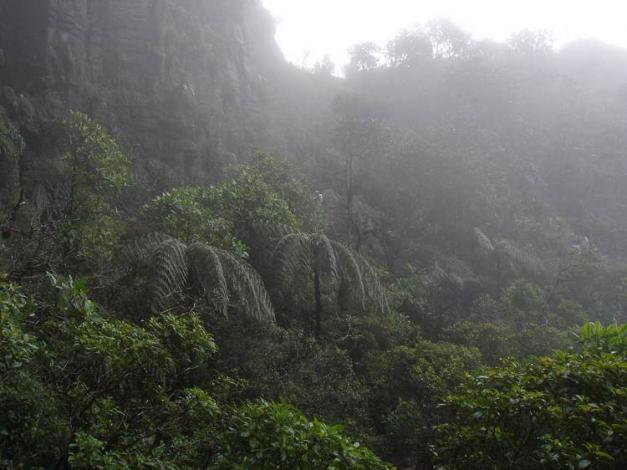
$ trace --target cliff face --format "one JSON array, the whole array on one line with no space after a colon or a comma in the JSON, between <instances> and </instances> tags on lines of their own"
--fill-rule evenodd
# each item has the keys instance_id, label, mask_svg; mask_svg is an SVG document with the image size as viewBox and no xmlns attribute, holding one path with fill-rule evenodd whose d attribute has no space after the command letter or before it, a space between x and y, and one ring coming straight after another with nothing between
<instances>
[{"instance_id":1,"label":"cliff face","mask_svg":"<svg viewBox=\"0 0 627 470\"><path fill-rule=\"evenodd\" d=\"M274 27L268 14L256 0L0 0L0 84L31 97L49 107L80 109L107 124L120 139L136 153L158 158L189 175L206 174L232 153L245 155L253 145L262 147L266 139L270 86L285 63L274 41Z\"/></svg>"}]
</instances>

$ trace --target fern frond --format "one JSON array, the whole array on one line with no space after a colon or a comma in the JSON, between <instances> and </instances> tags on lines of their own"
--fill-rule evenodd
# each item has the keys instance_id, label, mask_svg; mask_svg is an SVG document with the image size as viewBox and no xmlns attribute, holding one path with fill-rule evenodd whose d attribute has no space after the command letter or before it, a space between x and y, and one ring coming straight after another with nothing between
<instances>
[{"instance_id":1,"label":"fern frond","mask_svg":"<svg viewBox=\"0 0 627 470\"><path fill-rule=\"evenodd\" d=\"M152 234L136 241L128 246L125 253L128 262L146 275L146 288L151 311L155 312L166 307L168 297L182 290L191 278L199 285L211 301L215 303L222 314L226 315L235 295L245 307L245 311L257 319L275 321L274 313L269 296L261 279L254 269L239 258L226 251L199 243L194 243L188 247L180 241L162 234Z\"/></svg>"},{"instance_id":2,"label":"fern frond","mask_svg":"<svg viewBox=\"0 0 627 470\"><path fill-rule=\"evenodd\" d=\"M474 230L475 237L480 247L485 251L490 253L494 251L494 246L492 242L479 228L475 227Z\"/></svg>"},{"instance_id":3,"label":"fern frond","mask_svg":"<svg viewBox=\"0 0 627 470\"><path fill-rule=\"evenodd\" d=\"M340 243L334 242L333 247L337 255L337 259L339 263L339 274L344 283L350 290L354 299L358 299L361 304L362 308L365 308L366 290L364 285L364 281L360 264L356 258L356 254Z\"/></svg>"},{"instance_id":4,"label":"fern frond","mask_svg":"<svg viewBox=\"0 0 627 470\"><path fill-rule=\"evenodd\" d=\"M468 265L458 258L451 256L452 257L447 257L441 260L444 266L444 271L453 279L456 284L461 284L465 290L470 285L480 285L481 281Z\"/></svg>"},{"instance_id":5,"label":"fern frond","mask_svg":"<svg viewBox=\"0 0 627 470\"><path fill-rule=\"evenodd\" d=\"M285 236L278 242L272 256L275 279L278 289L282 290L288 287L298 272L310 272L312 268L311 252L309 238L308 234L298 233L293 233Z\"/></svg>"},{"instance_id":6,"label":"fern frond","mask_svg":"<svg viewBox=\"0 0 627 470\"><path fill-rule=\"evenodd\" d=\"M438 262L435 263L430 276L433 281L437 284L448 289L455 291L459 291L463 290L464 286L464 282L462 278L458 275L454 273L450 273L441 268Z\"/></svg>"},{"instance_id":7,"label":"fern frond","mask_svg":"<svg viewBox=\"0 0 627 470\"><path fill-rule=\"evenodd\" d=\"M389 313L390 309L384 287L381 282L379 277L372 265L360 255L356 254L361 267L367 296L378 311L382 313Z\"/></svg>"},{"instance_id":8,"label":"fern frond","mask_svg":"<svg viewBox=\"0 0 627 470\"><path fill-rule=\"evenodd\" d=\"M187 250L186 256L191 272L206 294L216 305L225 317L228 313L228 308L230 301L229 289L220 255L220 250L213 247L198 243L193 243Z\"/></svg>"},{"instance_id":9,"label":"fern frond","mask_svg":"<svg viewBox=\"0 0 627 470\"><path fill-rule=\"evenodd\" d=\"M188 274L186 255L186 246L180 241L173 239L166 239L154 247L150 252L148 258L148 264L150 267L148 284L149 288L150 307L153 312L165 308L167 298L173 294L183 289L187 282Z\"/></svg>"},{"instance_id":10,"label":"fern frond","mask_svg":"<svg viewBox=\"0 0 627 470\"><path fill-rule=\"evenodd\" d=\"M508 240L502 239L497 242L497 250L512 262L512 268L520 267L527 272L537 274L541 274L545 272L545 267L541 260L534 256L520 249Z\"/></svg>"},{"instance_id":11,"label":"fern frond","mask_svg":"<svg viewBox=\"0 0 627 470\"><path fill-rule=\"evenodd\" d=\"M151 233L135 240L128 244L122 251L123 258L132 268L140 268L146 265L153 251L163 242L172 238L168 236L160 233Z\"/></svg>"},{"instance_id":12,"label":"fern frond","mask_svg":"<svg viewBox=\"0 0 627 470\"><path fill-rule=\"evenodd\" d=\"M343 286L348 289L351 299L359 304L363 310L366 306L366 302L370 302L378 310L382 312L390 311L384 289L372 265L362 256L340 243L331 241L323 234L292 233L282 238L277 245L273 254L273 262L278 290L285 291L295 277L299 274L311 274L317 269L319 274L327 278L330 286L334 286L337 292L341 291Z\"/></svg>"},{"instance_id":13,"label":"fern frond","mask_svg":"<svg viewBox=\"0 0 627 470\"><path fill-rule=\"evenodd\" d=\"M322 272L328 276L332 282L336 281L338 277L338 266L334 248L332 243L325 234L313 234L309 236L310 249L315 262Z\"/></svg>"},{"instance_id":14,"label":"fern frond","mask_svg":"<svg viewBox=\"0 0 627 470\"><path fill-rule=\"evenodd\" d=\"M240 300L245 307L245 310L258 320L268 320L275 321L275 314L269 296L262 280L255 270L240 259L225 251L219 249L219 255L225 269L226 278L232 291L238 294Z\"/></svg>"},{"instance_id":15,"label":"fern frond","mask_svg":"<svg viewBox=\"0 0 627 470\"><path fill-rule=\"evenodd\" d=\"M351 291L357 301L365 308L368 301L378 312L386 313L390 311L385 290L373 266L360 254L346 247L340 243L333 242L333 246L337 256L341 280L352 287Z\"/></svg>"}]
</instances>

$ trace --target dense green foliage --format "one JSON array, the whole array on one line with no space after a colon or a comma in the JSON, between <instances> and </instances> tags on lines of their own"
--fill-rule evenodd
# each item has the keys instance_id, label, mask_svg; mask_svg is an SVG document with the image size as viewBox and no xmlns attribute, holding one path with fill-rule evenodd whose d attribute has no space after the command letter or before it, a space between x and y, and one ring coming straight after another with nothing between
<instances>
[{"instance_id":1,"label":"dense green foliage","mask_svg":"<svg viewBox=\"0 0 627 470\"><path fill-rule=\"evenodd\" d=\"M267 155L260 155L255 164L235 169L234 180L215 187L175 189L152 199L136 214L127 215L116 209L129 182L128 163L109 134L83 114L73 113L62 124L61 155L50 163L59 176L46 189L59 200L30 221L34 229L28 238L7 241L15 252L8 265L10 277L23 281L23 289L3 275L0 293L2 376L0 395L3 405L0 417L0 458L2 466L58 468L228 468L256 466L267 468L387 468L369 450L341 434L338 427L311 421L287 405L247 404L237 394L245 382L223 376L215 359L216 343L207 329L212 323L229 321L225 315L232 310L248 315L256 328L273 328L274 311L262 278L246 260L256 255L269 258L275 250L267 248L292 230L323 227L321 209L289 167ZM28 250L44 236L44 227L54 238L48 241L55 250L50 262L40 266L32 264L41 252ZM104 289L100 305L88 297L86 283L45 271L52 268L65 273L85 275L90 288ZM32 269L32 281L24 281L22 265ZM253 442L264 443L262 448L249 449ZM108 239L101 245L95 233Z\"/></svg>"},{"instance_id":2,"label":"dense green foliage","mask_svg":"<svg viewBox=\"0 0 627 470\"><path fill-rule=\"evenodd\" d=\"M339 432L339 427L335 426L331 427L317 421L310 422L298 411L288 405L263 403L244 406L233 419L233 424L220 437L222 450L218 455L216 468L233 469L273 469L326 468L330 470L357 469L382 470L390 467L381 462L369 451L356 442L347 441Z\"/></svg>"},{"instance_id":3,"label":"dense green foliage","mask_svg":"<svg viewBox=\"0 0 627 470\"><path fill-rule=\"evenodd\" d=\"M333 468L387 468L366 449L342 436L337 427L329 427L315 420L310 422L299 412L285 405L241 405L219 402L210 395L210 390L221 396L230 382L210 372L211 361L217 347L197 313L179 315L165 314L154 316L142 327L109 316L87 298L83 286L71 280L61 280L50 277L58 297L56 303L46 306L36 304L13 284L5 284L0 292L0 312L2 323L0 343L2 382L0 393L3 405L0 415L0 457L2 465L16 468L60 465L75 468L132 468L157 466L161 468L266 468L317 468L321 464ZM37 335L28 334L26 330L36 328L41 332Z\"/></svg>"},{"instance_id":4,"label":"dense green foliage","mask_svg":"<svg viewBox=\"0 0 627 470\"><path fill-rule=\"evenodd\" d=\"M627 363L625 355L586 350L578 354L560 352L550 357L540 358L527 365L511 361L496 369L492 369L474 377L466 383L460 392L448 399L448 404L453 407L455 415L450 424L440 427L443 434L439 457L446 466L453 468L623 468L627 463L627 389L626 385Z\"/></svg>"},{"instance_id":5,"label":"dense green foliage","mask_svg":"<svg viewBox=\"0 0 627 470\"><path fill-rule=\"evenodd\" d=\"M506 45L479 43L445 20L398 36L384 51L369 42L355 47L343 81L329 76L329 64L322 64L311 74L297 72L288 80L313 107L307 119L292 119L287 104L295 91L286 86L284 101L270 103L286 115L267 126L285 126L283 150L291 148L299 164L259 152L209 174L175 159L164 167L135 157L133 142L120 145L108 130L83 113L71 112L60 120L49 98L38 104L3 87L0 93L0 468L304 469L465 468L622 468L627 465L627 326L627 257L623 183L624 107L614 84L583 75L567 48L556 54L543 36L522 33ZM564 76L573 78L588 94L565 91Z\"/></svg>"},{"instance_id":6,"label":"dense green foliage","mask_svg":"<svg viewBox=\"0 0 627 470\"><path fill-rule=\"evenodd\" d=\"M123 227L117 217L117 211L120 200L120 192L130 183L129 162L119 149L114 139L97 124L84 115L73 111L63 124L66 135L67 148L59 163L59 172L60 180L53 183L63 199L62 206L58 208L63 214L63 224L60 228L63 235L64 249L72 261L80 261L87 269L98 270L105 269L104 265L113 261L115 247L123 232Z\"/></svg>"},{"instance_id":7,"label":"dense green foliage","mask_svg":"<svg viewBox=\"0 0 627 470\"><path fill-rule=\"evenodd\" d=\"M56 177L39 187L48 202L39 208L28 199L16 209L29 217L9 219L11 235L5 239L0 306L1 321L0 456L3 466L57 468L389 468L367 448L399 466L460 468L619 467L625 462L625 327L588 323L575 335L576 325L590 317L578 302L544 281L547 270L538 259L504 239L492 240L475 228L477 261L486 265L482 280L459 260L444 259L426 270L411 269L406 276L388 272L377 262L376 250L365 247L355 226L335 241L327 236L325 208L290 165L261 153L248 165L234 166L230 180L205 187L182 186L155 196L135 183L132 193L128 161L110 135L86 116L74 113L60 124L59 154L45 164Z\"/></svg>"}]
</instances>

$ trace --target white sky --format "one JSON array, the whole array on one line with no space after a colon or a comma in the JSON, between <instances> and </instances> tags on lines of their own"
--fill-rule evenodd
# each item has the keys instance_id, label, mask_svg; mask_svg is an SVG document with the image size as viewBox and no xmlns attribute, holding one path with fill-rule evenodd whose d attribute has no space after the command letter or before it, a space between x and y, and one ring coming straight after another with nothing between
<instances>
[{"instance_id":1,"label":"white sky","mask_svg":"<svg viewBox=\"0 0 627 470\"><path fill-rule=\"evenodd\" d=\"M299 65L311 65L328 53L339 66L347 61L347 49L358 42L371 41L383 44L395 36L398 31L435 18L449 18L477 39L489 38L504 42L512 33L525 29L550 31L557 44L580 38L595 37L605 42L627 47L627 0L261 0L277 20L277 39L287 59Z\"/></svg>"}]
</instances>

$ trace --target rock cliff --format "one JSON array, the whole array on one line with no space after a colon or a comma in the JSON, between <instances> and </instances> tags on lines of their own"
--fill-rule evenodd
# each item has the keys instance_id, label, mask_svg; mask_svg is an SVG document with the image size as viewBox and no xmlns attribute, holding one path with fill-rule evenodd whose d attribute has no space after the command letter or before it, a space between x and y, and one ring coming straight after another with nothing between
<instances>
[{"instance_id":1,"label":"rock cliff","mask_svg":"<svg viewBox=\"0 0 627 470\"><path fill-rule=\"evenodd\" d=\"M252 146L262 147L269 138L266 123L271 107L271 88L285 64L274 39L274 24L258 0L0 0L0 85L31 98L48 109L79 109L104 122L133 153L157 158L188 175L208 174L229 155L248 153Z\"/></svg>"}]
</instances>

